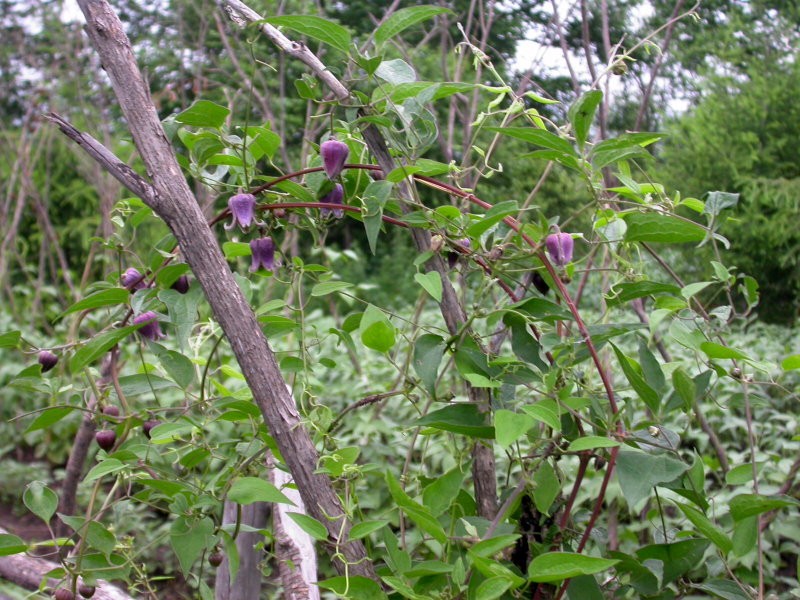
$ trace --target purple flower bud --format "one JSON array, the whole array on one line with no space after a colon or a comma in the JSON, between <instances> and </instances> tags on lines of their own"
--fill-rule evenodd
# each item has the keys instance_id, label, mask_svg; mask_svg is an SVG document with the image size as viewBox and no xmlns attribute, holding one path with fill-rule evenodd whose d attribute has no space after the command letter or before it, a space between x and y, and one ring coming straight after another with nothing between
<instances>
[{"instance_id":1,"label":"purple flower bud","mask_svg":"<svg viewBox=\"0 0 800 600\"><path fill-rule=\"evenodd\" d=\"M39 352L38 361L42 368L42 373L49 371L55 367L58 361L58 357L52 352L48 350L43 350Z\"/></svg>"},{"instance_id":2,"label":"purple flower bud","mask_svg":"<svg viewBox=\"0 0 800 600\"><path fill-rule=\"evenodd\" d=\"M343 205L344 190L342 184L336 183L333 189L325 196L320 201L324 203ZM321 208L321 216L326 217L332 214L336 218L342 218L344 214L343 209L339 209Z\"/></svg>"},{"instance_id":3,"label":"purple flower bud","mask_svg":"<svg viewBox=\"0 0 800 600\"><path fill-rule=\"evenodd\" d=\"M448 260L448 265L450 269L453 269L458 261L458 259L461 253L459 252L449 252L447 256ZM463 238L455 242L459 245L468 250L472 244L468 238Z\"/></svg>"},{"instance_id":4,"label":"purple flower bud","mask_svg":"<svg viewBox=\"0 0 800 600\"><path fill-rule=\"evenodd\" d=\"M120 278L120 283L124 287L132 292L146 287L146 283L144 281L144 277L136 268L128 268L122 275Z\"/></svg>"},{"instance_id":5,"label":"purple flower bud","mask_svg":"<svg viewBox=\"0 0 800 600\"><path fill-rule=\"evenodd\" d=\"M320 151L324 169L329 179L333 180L339 176L348 157L349 153L349 148L346 144L335 139L330 139L320 145Z\"/></svg>"},{"instance_id":6,"label":"purple flower bud","mask_svg":"<svg viewBox=\"0 0 800 600\"><path fill-rule=\"evenodd\" d=\"M263 237L261 238L253 239L250 243L252 258L252 263L250 268L250 272L256 272L262 268L272 272L275 270L275 244L271 237Z\"/></svg>"},{"instance_id":7,"label":"purple flower bud","mask_svg":"<svg viewBox=\"0 0 800 600\"><path fill-rule=\"evenodd\" d=\"M263 223L257 220L255 216L256 199L254 195L247 193L237 194L231 197L228 202L228 206L232 216L232 221L223 227L228 231L237 225L244 230L249 229L252 224L263 225Z\"/></svg>"},{"instance_id":8,"label":"purple flower bud","mask_svg":"<svg viewBox=\"0 0 800 600\"><path fill-rule=\"evenodd\" d=\"M555 233L547 236L545 243L548 252L553 263L560 267L567 265L572 259L574 242L571 235L567 233Z\"/></svg>"},{"instance_id":9,"label":"purple flower bud","mask_svg":"<svg viewBox=\"0 0 800 600\"><path fill-rule=\"evenodd\" d=\"M190 287L190 283L188 278L186 275L182 275L172 284L171 288L177 291L181 294L186 294Z\"/></svg>"},{"instance_id":10,"label":"purple flower bud","mask_svg":"<svg viewBox=\"0 0 800 600\"><path fill-rule=\"evenodd\" d=\"M137 330L140 336L151 341L156 341L166 336L162 331L158 322L158 317L156 313L152 311L148 311L136 316L133 320L133 324L136 325L145 324Z\"/></svg>"}]
</instances>

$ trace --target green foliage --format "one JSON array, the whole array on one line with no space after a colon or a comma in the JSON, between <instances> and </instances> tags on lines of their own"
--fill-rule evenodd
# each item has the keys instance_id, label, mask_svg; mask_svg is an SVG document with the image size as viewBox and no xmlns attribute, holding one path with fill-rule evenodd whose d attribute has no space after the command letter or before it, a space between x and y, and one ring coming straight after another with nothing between
<instances>
[{"instance_id":1,"label":"green foliage","mask_svg":"<svg viewBox=\"0 0 800 600\"><path fill-rule=\"evenodd\" d=\"M787 96L753 78L756 94L701 104L678 143L702 145L714 131L736 155L730 173L697 155L680 183L706 185L717 174L743 195L674 196L646 169L659 133L596 134L608 98L593 88L548 112L538 94L519 96L490 58L504 54L524 25L520 15L541 20L538 2L498 8L493 55L468 44L459 48L474 60L474 81L445 82L426 45L406 53L402 44L458 17L467 7L407 6L376 28L364 16L370 4L335 5L338 23L306 12L302 3L268 22L324 48L334 74L349 73L367 112L325 101L320 83L247 36L203 26L204 6L175 1L166 20L149 4L128 3L131 31L150 40L139 49L157 68L151 82L185 173L211 210L221 249L259 321L319 453L312 474L331 480L351 527L348 539L363 541L377 579L333 571L329 524L300 512L288 491L268 479L286 465L231 352L198 285L173 290L177 278L188 271L163 224L138 198L118 202L97 248L107 250L103 274L45 310L31 325L9 310L0 311L0 399L4 453L34 451L55 468L20 480L17 461L3 472L16 500L49 526L67 526L81 543L61 565L66 583L76 576L124 581L133 593L159 595L160 577L183 577L191 595L211 596L204 556L224 548L232 565L240 565L234 542L243 528L222 516L225 503L291 505L289 516L317 545L320 587L339 598L507 598L564 594L570 598L637 597L666 598L702 593L745 599L759 582L781 594L795 585L788 566L797 563L796 487L798 357L794 332L746 320L758 300L757 285L734 255L747 232L725 218L751 197L770 197L777 217L786 218L796 172L774 129L760 141L771 150L763 162L748 142L755 126L734 129L731 106L755 108L757 98L778 98L788 112ZM404 166L380 177L372 167L348 167L340 177L349 211L340 220L312 205L333 186L318 167L317 142L331 132L350 146L352 163L372 165L363 131L374 125ZM83 416L116 439L110 449L91 448L73 514L57 514L61 472ZM259 224L246 231L219 228L227 196L259 185ZM199 93L174 49L153 42L156 34L209 60L220 87ZM715 251L706 271L676 278L668 252L678 245ZM249 272L250 240L270 235L280 253L273 271ZM551 265L544 240L558 230L575 236L575 259L566 266ZM281 98L286 115L274 122L255 94L274 94L296 79L299 97ZM32 540L0 535L0 557L65 540ZM167 337L150 340L130 317L154 310ZM129 264L147 272L146 285L130 294L118 280ZM283 560L271 525L256 530L271 560ZM35 356L47 346L62 358L55 369L43 374ZM628 1L610 13L614 35L625 27ZM89 240L74 220L76 254L87 260ZM89 218L93 209L57 198L74 219ZM279 82L263 80L263 63L280 65ZM237 38L247 51L224 57L220 48ZM12 290L31 282L24 268L8 279ZM63 175L66 183L81 188L75 163ZM590 39L603 37L597 18L588 24ZM456 318L440 309L454 298L459 302ZM770 242L781 245L790 234L779 228ZM747 218L769 217L766 201ZM32 311L39 301L11 294ZM449 120L459 132L441 143ZM797 268L788 255L778 268ZM18 251L23 267L34 255ZM661 153L669 161L678 145Z\"/></svg>"}]
</instances>

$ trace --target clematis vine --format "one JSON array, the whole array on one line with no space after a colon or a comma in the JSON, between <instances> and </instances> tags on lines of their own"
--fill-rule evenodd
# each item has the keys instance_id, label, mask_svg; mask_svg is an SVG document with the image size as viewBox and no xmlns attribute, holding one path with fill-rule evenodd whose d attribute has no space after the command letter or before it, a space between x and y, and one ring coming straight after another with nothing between
<instances>
[{"instance_id":1,"label":"clematis vine","mask_svg":"<svg viewBox=\"0 0 800 600\"><path fill-rule=\"evenodd\" d=\"M324 170L330 180L336 179L340 174L349 155L349 147L344 143L335 139L329 139L321 144L320 149L320 154L322 158Z\"/></svg>"},{"instance_id":2,"label":"clematis vine","mask_svg":"<svg viewBox=\"0 0 800 600\"><path fill-rule=\"evenodd\" d=\"M276 267L275 254L275 244L271 237L254 238L250 243L252 258L252 263L250 268L250 272L254 272L258 271L262 268L273 273Z\"/></svg>"},{"instance_id":3,"label":"clematis vine","mask_svg":"<svg viewBox=\"0 0 800 600\"><path fill-rule=\"evenodd\" d=\"M147 311L140 314L133 319L133 324L136 325L144 324L137 330L140 336L151 341L156 341L167 336L162 331L158 322L158 315L152 311Z\"/></svg>"},{"instance_id":4,"label":"clematis vine","mask_svg":"<svg viewBox=\"0 0 800 600\"><path fill-rule=\"evenodd\" d=\"M553 234L548 235L545 241L545 245L552 262L557 266L562 267L566 266L572 259L574 243L571 235L567 233L558 232Z\"/></svg>"},{"instance_id":5,"label":"clematis vine","mask_svg":"<svg viewBox=\"0 0 800 600\"><path fill-rule=\"evenodd\" d=\"M343 204L344 192L343 186L337 182L332 190L319 201L325 203L341 205ZM326 217L332 214L337 219L344 217L344 210L340 209L322 208L320 213L322 217Z\"/></svg>"},{"instance_id":6,"label":"clematis vine","mask_svg":"<svg viewBox=\"0 0 800 600\"><path fill-rule=\"evenodd\" d=\"M246 231L254 224L264 226L263 222L258 221L255 217L256 198L253 194L245 193L233 195L228 201L228 206L232 217L232 221L224 226L227 231L238 225L242 230Z\"/></svg>"}]
</instances>

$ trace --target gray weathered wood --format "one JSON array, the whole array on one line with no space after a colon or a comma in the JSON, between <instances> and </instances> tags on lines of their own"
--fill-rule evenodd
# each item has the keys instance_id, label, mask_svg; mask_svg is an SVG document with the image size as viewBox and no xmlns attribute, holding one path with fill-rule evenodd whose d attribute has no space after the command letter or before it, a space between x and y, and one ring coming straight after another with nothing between
<instances>
[{"instance_id":1,"label":"gray weathered wood","mask_svg":"<svg viewBox=\"0 0 800 600\"><path fill-rule=\"evenodd\" d=\"M164 132L149 94L149 90L138 68L128 39L117 16L107 2L99 0L78 0L87 22L86 31L109 77L151 182L154 195L141 197L167 224L175 236L186 260L202 288L216 318L223 329L267 425L291 472L310 514L327 527L332 545L348 564L349 574L377 578L362 543L346 541L349 524L329 478L313 472L318 462L318 454L282 378L273 353L251 308L246 301L183 175ZM344 573L345 565L338 559L333 561L337 569Z\"/></svg>"}]
</instances>

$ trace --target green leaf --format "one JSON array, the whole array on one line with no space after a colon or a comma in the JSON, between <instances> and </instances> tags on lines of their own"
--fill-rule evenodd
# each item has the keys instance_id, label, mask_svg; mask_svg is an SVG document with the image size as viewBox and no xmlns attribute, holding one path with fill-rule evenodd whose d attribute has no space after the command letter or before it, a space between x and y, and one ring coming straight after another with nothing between
<instances>
[{"instance_id":1,"label":"green leaf","mask_svg":"<svg viewBox=\"0 0 800 600\"><path fill-rule=\"evenodd\" d=\"M496 440L499 447L505 449L515 442L531 428L535 423L535 419L529 415L517 413L503 409L495 410L494 417L494 421Z\"/></svg>"},{"instance_id":2,"label":"green leaf","mask_svg":"<svg viewBox=\"0 0 800 600\"><path fill-rule=\"evenodd\" d=\"M386 479L389 491L399 508L418 526L436 540L443 544L447 541L447 537L441 525L432 515L427 508L413 500L402 488L397 480L391 472L387 470L386 475Z\"/></svg>"},{"instance_id":3,"label":"green leaf","mask_svg":"<svg viewBox=\"0 0 800 600\"><path fill-rule=\"evenodd\" d=\"M386 526L391 521L387 520L380 520L376 521L367 521L355 524L351 529L349 533L349 539L360 539Z\"/></svg>"},{"instance_id":4,"label":"green leaf","mask_svg":"<svg viewBox=\"0 0 800 600\"><path fill-rule=\"evenodd\" d=\"M575 452L599 448L615 447L620 445L620 442L606 437L594 436L586 436L573 440L568 447L568 451Z\"/></svg>"},{"instance_id":5,"label":"green leaf","mask_svg":"<svg viewBox=\"0 0 800 600\"><path fill-rule=\"evenodd\" d=\"M788 357L784 359L781 363L781 368L786 371L800 369L800 354L796 354Z\"/></svg>"},{"instance_id":6,"label":"green leaf","mask_svg":"<svg viewBox=\"0 0 800 600\"><path fill-rule=\"evenodd\" d=\"M94 466L86 475L83 481L87 483L103 477L108 474L116 472L125 469L126 465L120 461L114 458L107 458L107 459Z\"/></svg>"},{"instance_id":7,"label":"green leaf","mask_svg":"<svg viewBox=\"0 0 800 600\"><path fill-rule=\"evenodd\" d=\"M64 311L58 318L61 318L69 314L84 310L127 303L131 295L129 290L120 288L112 288L110 289L102 290L92 294L74 304Z\"/></svg>"},{"instance_id":8,"label":"green leaf","mask_svg":"<svg viewBox=\"0 0 800 600\"><path fill-rule=\"evenodd\" d=\"M568 111L568 117L572 125L579 148L582 149L587 139L597 109L603 97L602 91L597 90L592 90L585 93L576 100L570 107Z\"/></svg>"},{"instance_id":9,"label":"green leaf","mask_svg":"<svg viewBox=\"0 0 800 600\"><path fill-rule=\"evenodd\" d=\"M663 454L653 455L642 452L627 450L620 450L617 459L617 474L622 491L629 508L633 511L640 501L648 497L653 487L659 484L673 481L689 469L689 465Z\"/></svg>"},{"instance_id":10,"label":"green leaf","mask_svg":"<svg viewBox=\"0 0 800 600\"><path fill-rule=\"evenodd\" d=\"M102 356L111 348L116 345L119 341L131 334L141 326L134 325L116 329L99 334L80 347L70 360L70 368L73 373L76 373Z\"/></svg>"},{"instance_id":11,"label":"green leaf","mask_svg":"<svg viewBox=\"0 0 800 600\"><path fill-rule=\"evenodd\" d=\"M24 433L30 433L30 432L48 428L65 417L76 409L74 407L66 406L59 406L55 407L49 408L41 412L27 428Z\"/></svg>"},{"instance_id":12,"label":"green leaf","mask_svg":"<svg viewBox=\"0 0 800 600\"><path fill-rule=\"evenodd\" d=\"M582 575L589 575L607 570L617 564L619 560L606 559L568 552L549 552L535 557L528 566L528 577L530 581L542 583L558 582Z\"/></svg>"},{"instance_id":13,"label":"green leaf","mask_svg":"<svg viewBox=\"0 0 800 600\"><path fill-rule=\"evenodd\" d=\"M482 581L475 592L475 598L478 600L493 600L502 596L508 590L512 587L514 582L501 576L494 576Z\"/></svg>"},{"instance_id":14,"label":"green leaf","mask_svg":"<svg viewBox=\"0 0 800 600\"><path fill-rule=\"evenodd\" d=\"M414 277L415 281L438 302L441 304L443 288L441 277L437 271L431 271L427 273L416 273Z\"/></svg>"},{"instance_id":15,"label":"green leaf","mask_svg":"<svg viewBox=\"0 0 800 600\"><path fill-rule=\"evenodd\" d=\"M214 524L210 517L204 517L196 519L180 515L173 523L170 529L170 541L184 574L188 574L192 565L202 554L205 550L213 545L214 541L213 536Z\"/></svg>"},{"instance_id":16,"label":"green leaf","mask_svg":"<svg viewBox=\"0 0 800 600\"><path fill-rule=\"evenodd\" d=\"M546 372L549 367L542 357L543 354L541 345L531 332L529 323L519 314L510 312L506 312L503 316L503 322L511 328L512 340L512 349L515 355L523 361L533 365L542 372Z\"/></svg>"},{"instance_id":17,"label":"green leaf","mask_svg":"<svg viewBox=\"0 0 800 600\"><path fill-rule=\"evenodd\" d=\"M441 7L422 5L424 6L414 6L398 10L389 16L377 29L374 36L376 46L380 47L387 41L411 26L429 19L439 14L446 13L453 13L449 9Z\"/></svg>"},{"instance_id":18,"label":"green leaf","mask_svg":"<svg viewBox=\"0 0 800 600\"><path fill-rule=\"evenodd\" d=\"M429 414L415 421L412 426L424 426L478 438L493 439L495 435L494 427L486 425L486 415L480 412L477 406L471 403L455 403Z\"/></svg>"},{"instance_id":19,"label":"green leaf","mask_svg":"<svg viewBox=\"0 0 800 600\"><path fill-rule=\"evenodd\" d=\"M396 341L395 334L395 328L383 311L382 311L370 303L365 311L361 319L360 328L362 343L369 348L381 352L386 352L394 346Z\"/></svg>"},{"instance_id":20,"label":"green leaf","mask_svg":"<svg viewBox=\"0 0 800 600\"><path fill-rule=\"evenodd\" d=\"M23 494L23 501L26 507L33 513L45 522L49 522L55 513L58 505L58 497L55 492L48 488L44 482L38 481L33 481L27 485Z\"/></svg>"},{"instance_id":21,"label":"green leaf","mask_svg":"<svg viewBox=\"0 0 800 600\"><path fill-rule=\"evenodd\" d=\"M224 242L222 246L223 252L226 258L229 259L247 256L251 256L252 252L248 243L240 242Z\"/></svg>"},{"instance_id":22,"label":"green leaf","mask_svg":"<svg viewBox=\"0 0 800 600\"><path fill-rule=\"evenodd\" d=\"M633 158L649 159L653 156L643 148L662 138L666 134L654 133L626 133L616 138L602 141L593 146L591 153L591 159L596 169L601 169L611 164Z\"/></svg>"},{"instance_id":23,"label":"green leaf","mask_svg":"<svg viewBox=\"0 0 800 600\"><path fill-rule=\"evenodd\" d=\"M495 127L485 127L484 130L498 133L522 140L535 145L555 150L561 153L570 155L577 156L572 144L567 140L552 133L550 131L528 127L507 127L503 128Z\"/></svg>"},{"instance_id":24,"label":"green leaf","mask_svg":"<svg viewBox=\"0 0 800 600\"><path fill-rule=\"evenodd\" d=\"M248 505L257 502L264 502L281 503L293 505L295 504L287 497L273 484L257 477L244 477L236 479L228 492L228 500L244 505Z\"/></svg>"},{"instance_id":25,"label":"green leaf","mask_svg":"<svg viewBox=\"0 0 800 600\"><path fill-rule=\"evenodd\" d=\"M624 283L616 285L612 288L613 296L607 296L606 300L609 307L625 304L634 299L649 296L668 294L676 296L680 293L680 288L674 285L661 283L650 281L641 281L630 283Z\"/></svg>"},{"instance_id":26,"label":"green leaf","mask_svg":"<svg viewBox=\"0 0 800 600\"><path fill-rule=\"evenodd\" d=\"M511 306L510 309L517 311L529 316L538 321L543 321L551 323L562 320L573 320L573 315L569 310L557 304L541 298L530 298Z\"/></svg>"},{"instance_id":27,"label":"green leaf","mask_svg":"<svg viewBox=\"0 0 800 600\"><path fill-rule=\"evenodd\" d=\"M395 85L407 83L411 83L416 81L416 74L411 66L401 59L394 59L392 60L386 60L382 61L375 71L375 75L389 83Z\"/></svg>"},{"instance_id":28,"label":"green leaf","mask_svg":"<svg viewBox=\"0 0 800 600\"><path fill-rule=\"evenodd\" d=\"M363 196L363 200L365 207L365 211L363 215L363 220L368 241L372 254L376 253L377 238L382 225L382 217L384 208L391 194L393 187L393 183L383 180L371 182L364 191Z\"/></svg>"},{"instance_id":29,"label":"green leaf","mask_svg":"<svg viewBox=\"0 0 800 600\"><path fill-rule=\"evenodd\" d=\"M432 393L435 391L435 386L438 375L438 369L445 350L446 345L443 338L437 335L431 334L423 334L415 340L414 351L413 366L415 371L422 381L428 391Z\"/></svg>"},{"instance_id":30,"label":"green leaf","mask_svg":"<svg viewBox=\"0 0 800 600\"><path fill-rule=\"evenodd\" d=\"M733 486L745 484L753 480L753 465L749 463L745 463L732 468L731 470L726 473L725 478L726 483Z\"/></svg>"},{"instance_id":31,"label":"green leaf","mask_svg":"<svg viewBox=\"0 0 800 600\"><path fill-rule=\"evenodd\" d=\"M466 229L466 233L469 237L476 238L480 236L507 216L514 215L519 212L519 207L516 201L512 200L507 200L498 203L491 207L481 219L471 225Z\"/></svg>"},{"instance_id":32,"label":"green leaf","mask_svg":"<svg viewBox=\"0 0 800 600\"><path fill-rule=\"evenodd\" d=\"M264 22L293 31L328 45L346 54L349 53L351 41L350 33L346 28L321 17L309 15L284 15L265 19Z\"/></svg>"},{"instance_id":33,"label":"green leaf","mask_svg":"<svg viewBox=\"0 0 800 600\"><path fill-rule=\"evenodd\" d=\"M697 391L695 382L685 371L683 367L679 367L672 372L672 380L673 386L683 402L684 409L689 410L693 407L697 397Z\"/></svg>"},{"instance_id":34,"label":"green leaf","mask_svg":"<svg viewBox=\"0 0 800 600\"><path fill-rule=\"evenodd\" d=\"M794 507L800 506L800 502L788 496L764 496L753 494L741 494L736 496L729 501L730 513L735 522L770 511L793 506Z\"/></svg>"},{"instance_id":35,"label":"green leaf","mask_svg":"<svg viewBox=\"0 0 800 600\"><path fill-rule=\"evenodd\" d=\"M700 533L708 539L726 555L732 548L732 543L730 539L706 517L703 513L691 506L680 503L675 503L679 508Z\"/></svg>"},{"instance_id":36,"label":"green leaf","mask_svg":"<svg viewBox=\"0 0 800 600\"><path fill-rule=\"evenodd\" d=\"M311 297L321 297L344 290L353 286L353 284L342 281L329 281L316 284L311 291Z\"/></svg>"},{"instance_id":37,"label":"green leaf","mask_svg":"<svg viewBox=\"0 0 800 600\"><path fill-rule=\"evenodd\" d=\"M349 575L350 576L337 576L315 583L321 588L330 590L340 597L355 600L385 600L386 595L377 582L366 577Z\"/></svg>"},{"instance_id":38,"label":"green leaf","mask_svg":"<svg viewBox=\"0 0 800 600\"><path fill-rule=\"evenodd\" d=\"M201 127L220 128L225 122L231 111L227 108L207 100L198 100L185 110L175 116L175 120L185 125Z\"/></svg>"},{"instance_id":39,"label":"green leaf","mask_svg":"<svg viewBox=\"0 0 800 600\"><path fill-rule=\"evenodd\" d=\"M644 378L641 367L638 362L622 353L614 344L611 344L624 373L627 379L637 394L645 403L652 413L659 414L660 410L660 398L658 394L647 382Z\"/></svg>"},{"instance_id":40,"label":"green leaf","mask_svg":"<svg viewBox=\"0 0 800 600\"><path fill-rule=\"evenodd\" d=\"M644 547L636 552L637 558L644 563L649 560L661 561L663 565L663 584L669 583L691 570L702 564L702 559L710 542L704 539L689 539L670 544L656 544Z\"/></svg>"},{"instance_id":41,"label":"green leaf","mask_svg":"<svg viewBox=\"0 0 800 600\"><path fill-rule=\"evenodd\" d=\"M328 537L328 532L324 525L317 520L310 516L302 513L287 512L286 515L290 518L304 531L315 540L320 541L325 541Z\"/></svg>"},{"instance_id":42,"label":"green leaf","mask_svg":"<svg viewBox=\"0 0 800 600\"><path fill-rule=\"evenodd\" d=\"M437 479L430 484L424 489L422 497L424 506L428 508L433 516L438 516L448 509L459 494L466 472L461 470L461 466L457 466Z\"/></svg>"},{"instance_id":43,"label":"green leaf","mask_svg":"<svg viewBox=\"0 0 800 600\"><path fill-rule=\"evenodd\" d=\"M583 575L571 579L567 591L567 600L604 600L605 598L594 576L590 575Z\"/></svg>"},{"instance_id":44,"label":"green leaf","mask_svg":"<svg viewBox=\"0 0 800 600\"><path fill-rule=\"evenodd\" d=\"M751 600L752 596L747 593L735 582L730 580L716 579L710 579L702 583L692 585L696 589L707 592L725 600Z\"/></svg>"},{"instance_id":45,"label":"green leaf","mask_svg":"<svg viewBox=\"0 0 800 600\"><path fill-rule=\"evenodd\" d=\"M545 515L550 515L550 509L554 501L561 491L561 483L555 471L548 460L541 464L534 477L533 481L535 486L533 496L536 507L539 512Z\"/></svg>"},{"instance_id":46,"label":"green leaf","mask_svg":"<svg viewBox=\"0 0 800 600\"><path fill-rule=\"evenodd\" d=\"M723 210L735 207L738 203L739 197L739 193L733 193L717 191L709 192L703 211L704 214L717 215Z\"/></svg>"},{"instance_id":47,"label":"green leaf","mask_svg":"<svg viewBox=\"0 0 800 600\"><path fill-rule=\"evenodd\" d=\"M535 404L522 407L523 411L538 421L543 422L555 431L561 431L561 423L558 409L553 401L544 400Z\"/></svg>"},{"instance_id":48,"label":"green leaf","mask_svg":"<svg viewBox=\"0 0 800 600\"><path fill-rule=\"evenodd\" d=\"M706 237L706 230L696 223L667 214L652 212L644 213L634 212L623 215L627 226L625 241L630 242L679 243L700 242Z\"/></svg>"},{"instance_id":49,"label":"green leaf","mask_svg":"<svg viewBox=\"0 0 800 600\"><path fill-rule=\"evenodd\" d=\"M27 545L22 539L15 535L9 534L0 534L0 557L22 553L27 551Z\"/></svg>"},{"instance_id":50,"label":"green leaf","mask_svg":"<svg viewBox=\"0 0 800 600\"><path fill-rule=\"evenodd\" d=\"M169 350L159 354L158 357L161 364L165 370L175 381L182 389L186 389L195 379L195 366L189 358L177 351Z\"/></svg>"},{"instance_id":51,"label":"green leaf","mask_svg":"<svg viewBox=\"0 0 800 600\"><path fill-rule=\"evenodd\" d=\"M85 539L91 547L99 551L109 559L116 546L117 542L116 538L114 534L97 521L90 521L87 530L85 533Z\"/></svg>"},{"instance_id":52,"label":"green leaf","mask_svg":"<svg viewBox=\"0 0 800 600\"><path fill-rule=\"evenodd\" d=\"M16 348L18 345L21 338L21 331L11 331L1 334L0 335L0 348Z\"/></svg>"},{"instance_id":53,"label":"green leaf","mask_svg":"<svg viewBox=\"0 0 800 600\"><path fill-rule=\"evenodd\" d=\"M426 159L417 159L414 165L402 165L396 168L386 176L386 180L393 183L398 183L413 174L418 174L432 177L444 174L449 172L450 166L447 164L432 160ZM460 215L460 211L456 208Z\"/></svg>"},{"instance_id":54,"label":"green leaf","mask_svg":"<svg viewBox=\"0 0 800 600\"><path fill-rule=\"evenodd\" d=\"M715 282L711 282L705 281L703 282L697 282L687 285L682 288L680 292L683 297L688 300L698 294L705 289Z\"/></svg>"},{"instance_id":55,"label":"green leaf","mask_svg":"<svg viewBox=\"0 0 800 600\"><path fill-rule=\"evenodd\" d=\"M521 537L520 534L508 534L504 535L500 535L479 541L469 548L469 553L474 556L479 556L485 558L491 558L512 545Z\"/></svg>"},{"instance_id":56,"label":"green leaf","mask_svg":"<svg viewBox=\"0 0 800 600\"><path fill-rule=\"evenodd\" d=\"M734 530L732 538L733 548L733 555L741 557L749 553L756 545L758 533L759 519L755 516L751 516L734 523Z\"/></svg>"},{"instance_id":57,"label":"green leaf","mask_svg":"<svg viewBox=\"0 0 800 600\"><path fill-rule=\"evenodd\" d=\"M716 359L749 359L748 355L735 349L712 342L704 342L700 344L700 348L709 358Z\"/></svg>"}]
</instances>

